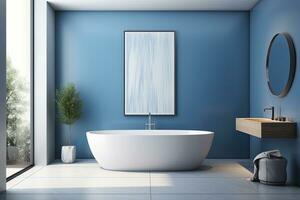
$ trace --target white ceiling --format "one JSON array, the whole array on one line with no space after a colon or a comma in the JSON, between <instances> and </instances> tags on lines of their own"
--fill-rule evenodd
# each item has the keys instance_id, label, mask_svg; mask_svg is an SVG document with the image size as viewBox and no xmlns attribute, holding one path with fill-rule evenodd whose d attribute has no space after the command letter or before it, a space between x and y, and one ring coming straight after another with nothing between
<instances>
[{"instance_id":1,"label":"white ceiling","mask_svg":"<svg viewBox=\"0 0 300 200\"><path fill-rule=\"evenodd\" d=\"M250 10L260 0L47 0L52 6L56 10L232 10L243 10Z\"/></svg>"}]
</instances>

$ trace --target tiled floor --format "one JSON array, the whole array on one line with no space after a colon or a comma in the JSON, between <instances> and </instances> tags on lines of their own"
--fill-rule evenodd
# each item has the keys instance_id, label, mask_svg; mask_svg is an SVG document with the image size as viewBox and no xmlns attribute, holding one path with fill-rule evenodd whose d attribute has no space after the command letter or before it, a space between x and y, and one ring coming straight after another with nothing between
<instances>
[{"instance_id":1,"label":"tiled floor","mask_svg":"<svg viewBox=\"0 0 300 200\"><path fill-rule=\"evenodd\" d=\"M6 170L6 177L9 177L18 172L22 170L24 168L11 167L7 167Z\"/></svg>"},{"instance_id":2,"label":"tiled floor","mask_svg":"<svg viewBox=\"0 0 300 200\"><path fill-rule=\"evenodd\" d=\"M9 162L11 163L7 164L6 169L6 177L9 177L18 172L31 165L30 163L24 162Z\"/></svg>"},{"instance_id":3,"label":"tiled floor","mask_svg":"<svg viewBox=\"0 0 300 200\"><path fill-rule=\"evenodd\" d=\"M13 200L17 199L26 200L86 200L117 200L121 199L130 200L232 200L272 200L296 200L300 199L300 188L294 187L285 187L267 186L256 183L253 183L248 180L252 174L233 160L206 160L203 167L196 171L178 172L127 172L107 171L98 167L97 163L91 160L85 160L70 165L57 163L44 167L35 167L8 183L8 189L6 194L0 195L0 198L7 200Z\"/></svg>"}]
</instances>

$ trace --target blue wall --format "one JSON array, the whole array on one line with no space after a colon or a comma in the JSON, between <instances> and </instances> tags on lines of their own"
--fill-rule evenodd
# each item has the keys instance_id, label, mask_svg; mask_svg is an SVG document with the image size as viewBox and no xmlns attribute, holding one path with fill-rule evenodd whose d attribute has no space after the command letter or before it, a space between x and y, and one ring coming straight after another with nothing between
<instances>
[{"instance_id":1,"label":"blue wall","mask_svg":"<svg viewBox=\"0 0 300 200\"><path fill-rule=\"evenodd\" d=\"M215 139L209 157L214 158L249 158L249 137L244 134L237 134L235 130L235 118L249 116L249 12L243 12L56 12L56 87L58 88L69 82L74 82L79 90L84 103L83 116L74 127L73 142L77 145L79 158L87 158L92 157L84 133L89 130L112 129L144 129L145 117L124 116L124 95L123 86L124 82L123 75L124 67L123 30L176 30L176 88L177 116L153 117L159 129L191 129L210 130L215 132ZM63 133L65 128L56 122L56 156L60 158L60 147L64 140Z\"/></svg>"},{"instance_id":2,"label":"blue wall","mask_svg":"<svg viewBox=\"0 0 300 200\"><path fill-rule=\"evenodd\" d=\"M269 43L274 35L279 32L288 32L292 37L294 41L298 60L300 59L300 27L299 23L300 17L300 1L296 0L263 0L252 10L250 18L250 39L251 43L250 70L250 98L251 116L255 117L264 116L263 109L264 108L270 105L276 106L276 108L281 107L282 115L291 118L299 124L300 120L300 80L299 61L298 63L294 83L288 95L282 99L274 96L269 92L267 84L265 67L267 51ZM251 137L251 154L252 158L256 154L261 151L273 149L280 149L284 156L288 157L288 174L289 182L294 183L300 183L300 139L299 135L297 139L264 139L262 140Z\"/></svg>"}]
</instances>

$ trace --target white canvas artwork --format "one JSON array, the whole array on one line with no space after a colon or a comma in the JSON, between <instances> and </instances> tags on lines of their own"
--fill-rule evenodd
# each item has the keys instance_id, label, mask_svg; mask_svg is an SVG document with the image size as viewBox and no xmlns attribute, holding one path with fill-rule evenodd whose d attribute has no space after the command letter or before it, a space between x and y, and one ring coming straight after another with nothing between
<instances>
[{"instance_id":1,"label":"white canvas artwork","mask_svg":"<svg viewBox=\"0 0 300 200\"><path fill-rule=\"evenodd\" d=\"M175 32L125 32L125 115L147 115L149 112L154 115L175 115Z\"/></svg>"}]
</instances>

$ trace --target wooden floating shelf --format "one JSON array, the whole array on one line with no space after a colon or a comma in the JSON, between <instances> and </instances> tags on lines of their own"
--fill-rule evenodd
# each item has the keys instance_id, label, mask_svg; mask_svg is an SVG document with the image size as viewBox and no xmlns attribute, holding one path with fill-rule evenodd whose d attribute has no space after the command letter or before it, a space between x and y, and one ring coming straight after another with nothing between
<instances>
[{"instance_id":1,"label":"wooden floating shelf","mask_svg":"<svg viewBox=\"0 0 300 200\"><path fill-rule=\"evenodd\" d=\"M295 138L297 134L297 125L295 122L285 121L279 121L273 120L266 118L236 118L236 130L256 137L261 138Z\"/></svg>"}]
</instances>

